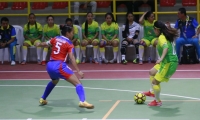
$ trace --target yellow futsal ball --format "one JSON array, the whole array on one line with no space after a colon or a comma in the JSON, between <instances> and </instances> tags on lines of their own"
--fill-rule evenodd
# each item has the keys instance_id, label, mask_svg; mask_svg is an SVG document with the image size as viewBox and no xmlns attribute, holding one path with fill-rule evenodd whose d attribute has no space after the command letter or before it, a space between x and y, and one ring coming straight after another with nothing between
<instances>
[{"instance_id":1,"label":"yellow futsal ball","mask_svg":"<svg viewBox=\"0 0 200 120\"><path fill-rule=\"evenodd\" d=\"M145 102L146 98L146 96L142 93L136 93L134 97L135 102L138 104L143 104Z\"/></svg>"}]
</instances>

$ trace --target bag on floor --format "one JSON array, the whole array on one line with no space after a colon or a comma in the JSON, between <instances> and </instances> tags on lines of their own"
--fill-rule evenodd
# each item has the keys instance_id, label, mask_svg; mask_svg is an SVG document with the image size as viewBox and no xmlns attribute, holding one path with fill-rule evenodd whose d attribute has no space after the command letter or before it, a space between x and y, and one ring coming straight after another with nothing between
<instances>
[{"instance_id":1,"label":"bag on floor","mask_svg":"<svg viewBox=\"0 0 200 120\"><path fill-rule=\"evenodd\" d=\"M194 64L199 63L198 59L197 58L196 50L194 46L191 46L183 45L183 49L182 53L181 62L183 64Z\"/></svg>"}]
</instances>

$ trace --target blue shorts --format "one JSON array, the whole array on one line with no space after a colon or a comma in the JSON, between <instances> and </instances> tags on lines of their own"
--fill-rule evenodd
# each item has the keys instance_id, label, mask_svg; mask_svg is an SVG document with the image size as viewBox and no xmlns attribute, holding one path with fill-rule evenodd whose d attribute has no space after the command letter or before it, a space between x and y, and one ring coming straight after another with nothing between
<instances>
[{"instance_id":1,"label":"blue shorts","mask_svg":"<svg viewBox=\"0 0 200 120\"><path fill-rule=\"evenodd\" d=\"M47 63L47 67L46 69L49 75L52 80L58 80L59 78L67 80L70 76L74 74L74 72L70 69L72 68L68 67L66 63L62 61L50 61Z\"/></svg>"}]
</instances>

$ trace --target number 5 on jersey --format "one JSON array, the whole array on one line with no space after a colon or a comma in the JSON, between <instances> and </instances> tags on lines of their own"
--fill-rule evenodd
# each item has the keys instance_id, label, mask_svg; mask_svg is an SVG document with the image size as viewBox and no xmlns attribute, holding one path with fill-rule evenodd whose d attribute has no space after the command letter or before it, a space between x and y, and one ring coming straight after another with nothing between
<instances>
[{"instance_id":1,"label":"number 5 on jersey","mask_svg":"<svg viewBox=\"0 0 200 120\"><path fill-rule=\"evenodd\" d=\"M57 51L54 51L54 54L59 54L60 50L60 46L63 44L59 42L56 42L56 46L55 46L57 49Z\"/></svg>"}]
</instances>

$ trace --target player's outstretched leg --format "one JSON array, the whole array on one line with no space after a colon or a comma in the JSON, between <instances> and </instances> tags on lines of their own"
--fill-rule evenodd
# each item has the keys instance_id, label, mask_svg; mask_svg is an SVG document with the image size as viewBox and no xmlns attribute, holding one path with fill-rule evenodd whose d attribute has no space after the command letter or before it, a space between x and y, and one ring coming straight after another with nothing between
<instances>
[{"instance_id":1,"label":"player's outstretched leg","mask_svg":"<svg viewBox=\"0 0 200 120\"><path fill-rule=\"evenodd\" d=\"M47 100L46 99L51 92L58 82L60 80L53 80L51 81L47 84L47 85L45 90L42 96L39 101L40 104L42 105L46 105L47 104Z\"/></svg>"},{"instance_id":2,"label":"player's outstretched leg","mask_svg":"<svg viewBox=\"0 0 200 120\"><path fill-rule=\"evenodd\" d=\"M76 87L76 92L79 98L80 103L79 101L79 107L83 108L92 109L94 108L94 105L90 104L91 103L86 102L85 98L85 94L84 89L79 79L73 74L74 75L71 75L69 79L66 81L68 81Z\"/></svg>"},{"instance_id":3,"label":"player's outstretched leg","mask_svg":"<svg viewBox=\"0 0 200 120\"><path fill-rule=\"evenodd\" d=\"M160 99L160 90L161 92L160 82L155 79L152 81L152 83L155 96L155 100L154 100L147 105L150 106L161 106L162 104L161 100Z\"/></svg>"},{"instance_id":4,"label":"player's outstretched leg","mask_svg":"<svg viewBox=\"0 0 200 120\"><path fill-rule=\"evenodd\" d=\"M154 78L155 77L150 75L150 81L151 87L149 91L143 92L143 94L145 94L147 96L151 97L155 97L154 93L153 88L152 82Z\"/></svg>"},{"instance_id":5,"label":"player's outstretched leg","mask_svg":"<svg viewBox=\"0 0 200 120\"><path fill-rule=\"evenodd\" d=\"M145 94L147 96L151 97L155 97L153 89L153 87L152 83L154 79L154 77L158 70L159 66L159 64L155 65L149 72L150 77L150 81L151 87L149 91L148 91L142 93Z\"/></svg>"}]
</instances>

